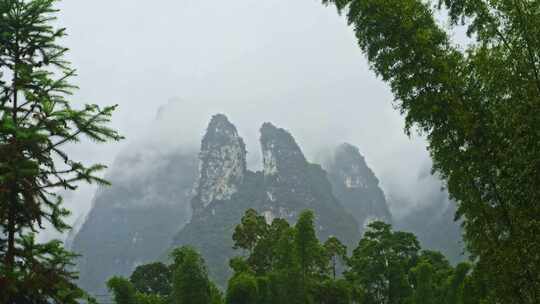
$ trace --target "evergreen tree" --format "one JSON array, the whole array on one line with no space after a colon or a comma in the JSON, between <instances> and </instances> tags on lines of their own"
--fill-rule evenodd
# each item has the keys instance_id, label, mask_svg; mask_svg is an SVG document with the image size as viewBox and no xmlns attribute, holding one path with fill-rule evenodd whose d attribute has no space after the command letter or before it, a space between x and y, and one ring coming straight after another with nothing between
<instances>
[{"instance_id":1,"label":"evergreen tree","mask_svg":"<svg viewBox=\"0 0 540 304\"><path fill-rule=\"evenodd\" d=\"M0 303L75 303L85 295L74 283L77 274L69 271L74 255L64 250L61 243L56 241L45 244L37 244L32 234L42 229L47 222L60 232L66 231L69 227L63 220L69 213L62 205L62 200L55 190L61 189L74 190L78 181L106 185L106 181L96 175L105 166L97 164L88 166L72 158L65 150L65 144L78 142L85 136L97 142L115 141L122 139L115 131L106 127L116 106L100 108L96 105L87 105L77 110L67 98L75 88L68 80L76 73L62 57L68 50L56 43L65 36L65 29L57 29L53 25L57 11L54 7L56 0L0 0L0 228Z\"/></svg>"}]
</instances>

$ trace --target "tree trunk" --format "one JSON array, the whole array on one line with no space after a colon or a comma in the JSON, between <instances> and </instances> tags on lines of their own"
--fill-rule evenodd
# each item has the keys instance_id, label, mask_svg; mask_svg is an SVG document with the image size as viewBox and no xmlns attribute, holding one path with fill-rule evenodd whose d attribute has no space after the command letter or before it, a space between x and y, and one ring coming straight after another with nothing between
<instances>
[{"instance_id":1,"label":"tree trunk","mask_svg":"<svg viewBox=\"0 0 540 304\"><path fill-rule=\"evenodd\" d=\"M12 160L14 163L12 170L14 170L13 179L10 184L10 201L8 204L8 221L7 225L8 235L8 246L6 254L6 269L9 275L14 271L15 259L15 254L16 214L18 197L17 180L18 176L17 171L17 165L16 163L18 160L16 156L18 156L17 145L17 135L16 131L18 126L17 120L18 108L18 90L17 86L18 82L18 74L17 72L19 57L16 53L14 61L14 69L12 86L13 96L12 118L15 129L11 144L15 147L14 151L15 153Z\"/></svg>"}]
</instances>

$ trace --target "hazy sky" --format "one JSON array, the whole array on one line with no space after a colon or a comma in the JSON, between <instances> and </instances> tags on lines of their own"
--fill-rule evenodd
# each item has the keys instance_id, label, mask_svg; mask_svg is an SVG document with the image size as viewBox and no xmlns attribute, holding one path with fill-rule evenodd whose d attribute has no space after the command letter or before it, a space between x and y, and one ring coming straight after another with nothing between
<instances>
[{"instance_id":1,"label":"hazy sky","mask_svg":"<svg viewBox=\"0 0 540 304\"><path fill-rule=\"evenodd\" d=\"M129 139L119 144L97 145L87 143L69 148L74 154L87 161L100 161L111 164L117 154L133 141L155 137L165 138L171 145L198 145L211 113L224 112L236 126L246 141L251 160L258 159L260 152L258 144L258 128L266 120L291 131L310 159L315 159L318 151L345 141L357 145L380 180L387 195L408 199L412 203L423 203L430 192L437 191L438 185L429 179L421 178L431 167L423 139L406 137L403 132L403 119L392 106L393 98L387 86L370 71L351 30L332 7L324 7L319 0L210 0L112 0L72 1L64 0L60 5L60 24L68 28L69 35L64 44L70 48L69 58L78 70L76 81L81 90L74 96L78 103L120 104L113 125ZM92 192L83 190L76 200L78 213L88 209ZM174 106L164 107L168 118L165 126L155 126L157 109L175 99ZM402 212L404 206L395 204L391 206L394 212Z\"/></svg>"}]
</instances>

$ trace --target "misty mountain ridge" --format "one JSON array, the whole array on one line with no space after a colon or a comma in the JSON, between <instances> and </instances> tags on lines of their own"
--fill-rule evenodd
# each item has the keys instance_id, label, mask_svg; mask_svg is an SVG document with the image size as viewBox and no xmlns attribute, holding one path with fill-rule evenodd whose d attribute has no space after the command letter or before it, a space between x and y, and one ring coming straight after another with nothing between
<instances>
[{"instance_id":1,"label":"misty mountain ridge","mask_svg":"<svg viewBox=\"0 0 540 304\"><path fill-rule=\"evenodd\" d=\"M385 196L377 178L365 161L358 148L348 144L339 145L322 166L308 162L301 148L289 132L270 123L264 123L260 130L260 142L262 153L262 169L258 171L248 170L246 163L246 146L234 125L222 113L213 116L203 137L199 154L185 152L189 149L171 149L166 153L147 154L130 151L118 158L109 174L114 187L100 190L96 193L94 206L77 234L73 237L72 250L83 255L78 262L81 286L91 291L104 291L104 282L112 275L128 275L136 266L164 257L172 247L190 245L200 251L208 264L210 274L219 284L224 284L230 274L228 259L241 252L235 252L231 238L234 228L247 208L254 208L269 222L276 218L283 218L293 224L302 210L308 209L315 210L317 234L322 240L335 235L351 248L356 245L366 225L373 220L393 221ZM412 224L406 228L417 228Z\"/></svg>"},{"instance_id":2,"label":"misty mountain ridge","mask_svg":"<svg viewBox=\"0 0 540 304\"><path fill-rule=\"evenodd\" d=\"M368 166L364 158L357 147L344 143L337 147L332 158L328 160L325 166L328 172L334 194L345 208L353 215L360 226L361 231L371 222L375 220L380 220L388 223L392 223L392 217L383 191L379 186L379 180Z\"/></svg>"},{"instance_id":3,"label":"misty mountain ridge","mask_svg":"<svg viewBox=\"0 0 540 304\"><path fill-rule=\"evenodd\" d=\"M351 246L358 236L358 225L352 216L346 211L332 194L331 185L323 169L318 165L308 163L300 148L290 133L269 123L264 123L260 130L261 134L260 140L263 158L263 171L253 172L245 168L245 147L243 141L238 136L235 128L224 115L214 115L202 141L197 192L193 200L193 207L204 205L203 209L197 209L189 224L175 236L173 246L190 245L200 251L208 264L210 273L223 286L231 273L227 261L237 253L233 250L232 237L233 231L246 209L251 208L262 214L269 223L276 218L283 218L293 224L302 210L313 209L320 216L315 220L319 237L325 239L334 234Z\"/></svg>"},{"instance_id":4,"label":"misty mountain ridge","mask_svg":"<svg viewBox=\"0 0 540 304\"><path fill-rule=\"evenodd\" d=\"M105 279L113 275L130 273L136 266L159 258L162 249L168 246L173 235L190 220L192 211L190 204L197 167L197 154L172 153L149 159L144 171L140 171L140 158L136 153L124 158L117 159L108 176L115 186L100 189L96 192L92 209L80 229L72 238L70 246L73 251L82 254L76 263L80 274L80 284L91 291L103 291ZM128 174L133 167L133 175Z\"/></svg>"}]
</instances>

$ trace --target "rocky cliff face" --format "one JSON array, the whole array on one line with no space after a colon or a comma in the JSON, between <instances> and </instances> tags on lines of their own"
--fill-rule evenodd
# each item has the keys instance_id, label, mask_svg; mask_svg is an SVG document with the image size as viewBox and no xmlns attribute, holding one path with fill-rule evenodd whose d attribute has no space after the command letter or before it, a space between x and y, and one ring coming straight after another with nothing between
<instances>
[{"instance_id":1,"label":"rocky cliff face","mask_svg":"<svg viewBox=\"0 0 540 304\"><path fill-rule=\"evenodd\" d=\"M195 189L195 197L193 201L193 206L196 211L200 210L208 206L214 200L222 201L230 199L233 194L237 192L244 179L246 172L246 152L245 145L242 139L238 134L235 126L229 122L226 116L221 114L216 114L211 120L206 133L202 141L199 165L199 175Z\"/></svg>"},{"instance_id":2,"label":"rocky cliff face","mask_svg":"<svg viewBox=\"0 0 540 304\"><path fill-rule=\"evenodd\" d=\"M106 293L105 281L113 275L129 275L137 265L156 260L169 245L174 234L189 221L192 212L190 202L197 169L196 154L172 153L161 155L147 155L131 151L119 156L108 175L114 186L101 189L95 195L93 207L81 228L71 242L71 250L82 255L77 262L77 267L80 272L80 286L92 293Z\"/></svg>"},{"instance_id":3,"label":"rocky cliff face","mask_svg":"<svg viewBox=\"0 0 540 304\"><path fill-rule=\"evenodd\" d=\"M295 141L293 137L288 131L276 127L270 123L264 123L260 130L261 135L260 140L263 157L263 172L266 178L281 176L283 178L292 178L288 180L282 180L283 183L291 183L291 185L298 183L295 179L305 171L307 166L307 161L300 148Z\"/></svg>"},{"instance_id":4,"label":"rocky cliff face","mask_svg":"<svg viewBox=\"0 0 540 304\"><path fill-rule=\"evenodd\" d=\"M201 206L200 211L196 212L190 222L176 235L172 246L191 245L198 249L207 261L211 276L223 285L230 274L228 261L235 253L232 248L232 233L246 209L253 208L264 214L268 222L279 217L294 223L302 210L313 209L317 215L316 223L320 239L325 239L331 235L337 236L346 243L351 244L359 239L358 227L353 217L349 215L332 194L331 186L324 171L320 166L308 163L300 148L290 133L265 122L261 129L261 142L263 157L263 172L252 172L245 169L245 152L243 142L238 136L234 127L225 118L220 116L223 125L227 125L230 131L225 138L214 136L215 116L211 123L201 145L202 152L200 159L202 168L212 168L212 174L205 174L203 169L199 181L193 204ZM226 197L214 195L216 189L234 189ZM212 165L206 165L207 155L211 155ZM227 169L220 169L225 161ZM236 151L229 154L222 151ZM233 176L233 178L223 178L223 176ZM202 201L200 197L210 198Z\"/></svg>"},{"instance_id":5,"label":"rocky cliff face","mask_svg":"<svg viewBox=\"0 0 540 304\"><path fill-rule=\"evenodd\" d=\"M296 217L298 209L309 205L303 199L308 194L301 192L306 190L304 186L305 181L303 180L308 170L308 164L301 150L290 133L283 129L276 127L270 123L266 123L262 125L260 138L263 160L263 170L266 198L265 210L264 213L268 222L277 217L293 220Z\"/></svg>"},{"instance_id":6,"label":"rocky cliff face","mask_svg":"<svg viewBox=\"0 0 540 304\"><path fill-rule=\"evenodd\" d=\"M220 114L213 117L202 140L201 149L199 156L199 173L192 202L195 211L190 222L174 236L173 247L185 245L193 246L200 251L207 263L210 274L220 282L224 284L229 274L228 259L233 256L233 245L231 237L234 227L241 217L245 209L258 204L260 187L257 183L260 175L246 170L246 153L244 143L233 124L231 124L225 116Z\"/></svg>"},{"instance_id":7,"label":"rocky cliff face","mask_svg":"<svg viewBox=\"0 0 540 304\"><path fill-rule=\"evenodd\" d=\"M286 219L291 222L295 222L300 212L306 209L312 209L317 214L316 225L320 238L325 239L332 235L338 236L344 243L352 244L358 236L356 232L358 225L351 215L347 213L341 204L332 193L332 189L326 173L319 165L308 163L301 149L289 132L283 129L276 127L269 123L265 123L261 129L261 143L263 155L263 169L265 196L262 211L268 222L277 217Z\"/></svg>"},{"instance_id":8,"label":"rocky cliff face","mask_svg":"<svg viewBox=\"0 0 540 304\"><path fill-rule=\"evenodd\" d=\"M359 227L362 231L371 221L380 220L390 223L391 217L384 193L379 186L379 181L373 172L368 166L364 158L360 153L357 147L345 143L336 148L332 159L327 162L326 167L332 187L334 195L339 199L348 212L352 214L360 225Z\"/></svg>"}]
</instances>

